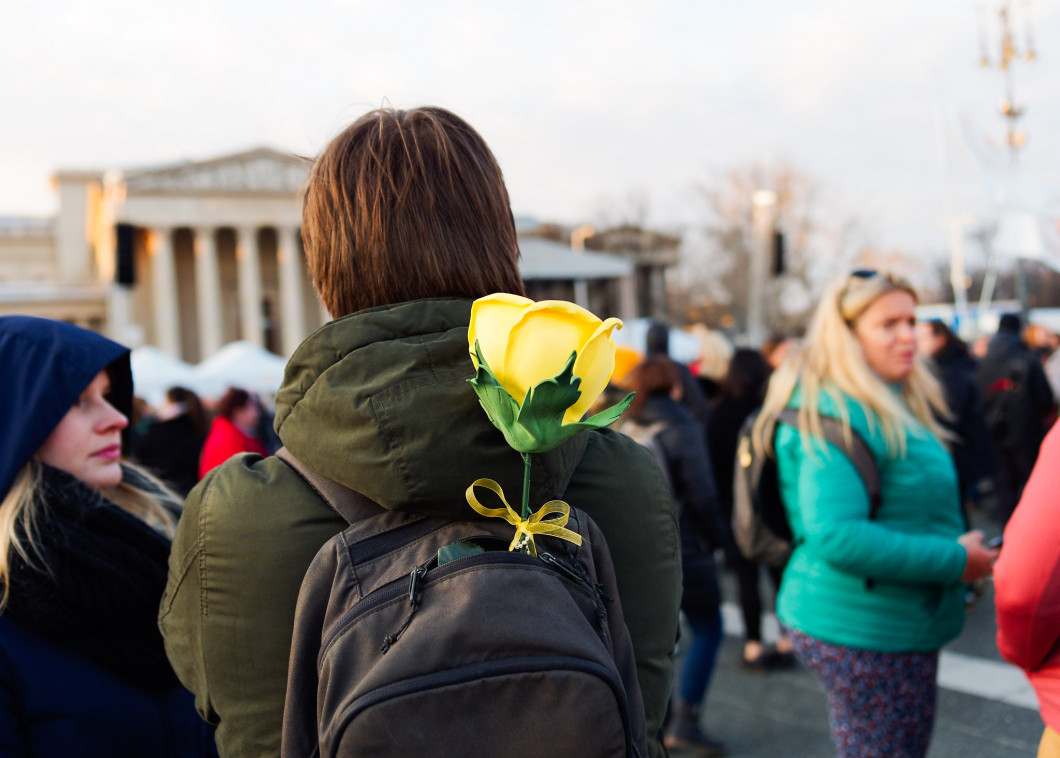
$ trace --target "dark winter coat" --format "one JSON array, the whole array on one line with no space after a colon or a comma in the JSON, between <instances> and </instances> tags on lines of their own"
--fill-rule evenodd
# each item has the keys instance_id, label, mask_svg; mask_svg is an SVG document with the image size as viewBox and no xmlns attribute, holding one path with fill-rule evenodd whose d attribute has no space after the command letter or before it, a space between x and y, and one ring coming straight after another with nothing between
<instances>
[{"instance_id":1,"label":"dark winter coat","mask_svg":"<svg viewBox=\"0 0 1060 758\"><path fill-rule=\"evenodd\" d=\"M158 603L165 583L169 541L138 518L133 517L67 473L42 465L40 492L48 506L40 511L34 541L38 560L33 566L16 554L11 556L11 598L0 619L0 755L40 758L196 758L216 755L211 728L196 715L192 694L180 686L166 658L156 623Z\"/></svg>"},{"instance_id":2,"label":"dark winter coat","mask_svg":"<svg viewBox=\"0 0 1060 758\"><path fill-rule=\"evenodd\" d=\"M761 400L758 396L745 398L731 398L723 396L712 409L712 416L707 430L708 446L717 487L719 505L726 520L731 522L733 502L733 477L739 432L746 418L761 406Z\"/></svg>"},{"instance_id":3,"label":"dark winter coat","mask_svg":"<svg viewBox=\"0 0 1060 758\"><path fill-rule=\"evenodd\" d=\"M996 448L1016 451L1033 462L1045 433L1044 420L1053 408L1054 399L1039 358L1021 340L1018 333L1002 330L991 339L986 355L979 360L977 367L978 386L984 402L987 424Z\"/></svg>"},{"instance_id":4,"label":"dark winter coat","mask_svg":"<svg viewBox=\"0 0 1060 758\"><path fill-rule=\"evenodd\" d=\"M940 420L956 437L951 446L962 498L967 498L974 485L981 480L993 478L995 464L990 436L985 419L985 412L976 379L976 362L960 345L954 344L941 349L932 356L931 360L944 390L946 402L952 418Z\"/></svg>"},{"instance_id":5,"label":"dark winter coat","mask_svg":"<svg viewBox=\"0 0 1060 758\"><path fill-rule=\"evenodd\" d=\"M162 535L65 472L40 464L40 482L36 492L46 507L39 508L32 541L31 562L12 550L9 555L10 598L0 617L0 755L41 757L195 757L213 754L211 729L196 716L191 695L179 685L165 657L155 620L165 580L169 543ZM18 471L30 460L99 371L107 370L111 381L110 403L126 414L131 409L132 385L127 349L96 334L65 323L22 316L0 318L0 495L6 496Z\"/></svg>"},{"instance_id":6,"label":"dark winter coat","mask_svg":"<svg viewBox=\"0 0 1060 758\"><path fill-rule=\"evenodd\" d=\"M199 480L198 472L200 456L205 439L187 414L183 413L173 418L154 422L137 439L135 449L137 461L150 470L182 496L186 496Z\"/></svg>"},{"instance_id":7,"label":"dark winter coat","mask_svg":"<svg viewBox=\"0 0 1060 758\"><path fill-rule=\"evenodd\" d=\"M700 428L691 415L681 404L664 394L656 394L647 399L636 424L653 435L670 481L678 514L681 537L683 588L681 608L689 612L706 613L716 610L721 602L713 551L724 546L727 531L721 519L714 474Z\"/></svg>"}]
</instances>

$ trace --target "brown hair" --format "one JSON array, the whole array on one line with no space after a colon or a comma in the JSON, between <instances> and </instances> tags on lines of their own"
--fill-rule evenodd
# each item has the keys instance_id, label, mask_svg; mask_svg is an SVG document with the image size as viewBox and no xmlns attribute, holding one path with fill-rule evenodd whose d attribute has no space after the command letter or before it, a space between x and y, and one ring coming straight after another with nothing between
<instances>
[{"instance_id":1,"label":"brown hair","mask_svg":"<svg viewBox=\"0 0 1060 758\"><path fill-rule=\"evenodd\" d=\"M231 420L233 414L238 410L256 401L255 399L247 390L230 386L225 393L215 406L215 415Z\"/></svg>"},{"instance_id":2,"label":"brown hair","mask_svg":"<svg viewBox=\"0 0 1060 758\"><path fill-rule=\"evenodd\" d=\"M182 386L173 386L166 391L166 399L170 402L182 405L195 433L201 437L206 435L209 429L207 415L200 398L194 391Z\"/></svg>"},{"instance_id":3,"label":"brown hair","mask_svg":"<svg viewBox=\"0 0 1060 758\"><path fill-rule=\"evenodd\" d=\"M629 417L638 422L643 422L643 409L650 396L660 394L669 395L680 382L680 376L676 364L665 355L654 355L647 358L632 369L625 383L636 394L628 410Z\"/></svg>"},{"instance_id":4,"label":"brown hair","mask_svg":"<svg viewBox=\"0 0 1060 758\"><path fill-rule=\"evenodd\" d=\"M494 292L525 293L518 269L519 254L510 202L499 165L480 135L462 119L439 107L425 107L406 111L383 108L363 115L331 142L315 162L308 179L303 206L302 232L309 271L325 307L336 318L370 307L428 297L480 297Z\"/></svg>"}]
</instances>

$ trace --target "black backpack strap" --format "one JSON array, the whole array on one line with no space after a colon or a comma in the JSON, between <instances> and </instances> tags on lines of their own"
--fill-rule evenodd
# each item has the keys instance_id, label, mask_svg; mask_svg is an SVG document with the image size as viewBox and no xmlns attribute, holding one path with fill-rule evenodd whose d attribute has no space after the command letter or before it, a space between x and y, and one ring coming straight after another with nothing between
<instances>
[{"instance_id":1,"label":"black backpack strap","mask_svg":"<svg viewBox=\"0 0 1060 758\"><path fill-rule=\"evenodd\" d=\"M846 435L842 422L831 416L819 414L823 434L825 439L844 451L856 468L866 489L870 501L869 520L875 520L882 503L882 497L879 473L874 456L866 441L855 429L849 427L849 441ZM786 407L778 416L778 423L785 423L796 428L798 423L798 410ZM866 577L865 582L867 590L872 590L874 586L874 578Z\"/></svg>"},{"instance_id":2,"label":"black backpack strap","mask_svg":"<svg viewBox=\"0 0 1060 758\"><path fill-rule=\"evenodd\" d=\"M304 480L329 506L334 511L349 523L378 515L382 511L382 507L366 496L351 489L340 483L309 468L292 454L286 447L281 447L275 454Z\"/></svg>"},{"instance_id":3,"label":"black backpack strap","mask_svg":"<svg viewBox=\"0 0 1060 758\"><path fill-rule=\"evenodd\" d=\"M877 516L882 503L882 497L879 473L874 454L862 436L854 428L849 429L850 437L848 441L841 420L820 413L819 417L824 438L843 451L855 466L864 485L870 501L869 519L874 520ZM798 410L793 408L786 408L777 416L777 421L797 428L798 422Z\"/></svg>"}]
</instances>

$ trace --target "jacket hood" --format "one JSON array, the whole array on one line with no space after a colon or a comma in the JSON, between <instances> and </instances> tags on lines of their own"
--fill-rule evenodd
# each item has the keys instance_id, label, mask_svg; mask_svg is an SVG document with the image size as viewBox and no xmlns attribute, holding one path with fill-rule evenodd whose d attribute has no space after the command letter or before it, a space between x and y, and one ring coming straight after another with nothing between
<instances>
[{"instance_id":1,"label":"jacket hood","mask_svg":"<svg viewBox=\"0 0 1060 758\"><path fill-rule=\"evenodd\" d=\"M508 446L501 433L492 425L468 381L474 374L467 338L471 300L439 298L407 302L358 312L324 325L298 348L288 363L283 384L276 397L275 429L288 450L309 467L365 495L388 509L454 517L473 517L464 493L477 478L488 477L500 483L513 507L517 509L522 490L523 458ZM532 456L531 507L535 509L564 490L585 446L578 436L548 453Z\"/></svg>"},{"instance_id":2,"label":"jacket hood","mask_svg":"<svg viewBox=\"0 0 1060 758\"><path fill-rule=\"evenodd\" d=\"M111 380L110 403L129 418L132 413L132 380L128 349L96 333L67 323L29 316L5 316L0 318L0 416L0 496L5 495L20 468L36 453L82 392L100 371L107 369ZM123 448L128 451L128 426L123 434Z\"/></svg>"}]
</instances>

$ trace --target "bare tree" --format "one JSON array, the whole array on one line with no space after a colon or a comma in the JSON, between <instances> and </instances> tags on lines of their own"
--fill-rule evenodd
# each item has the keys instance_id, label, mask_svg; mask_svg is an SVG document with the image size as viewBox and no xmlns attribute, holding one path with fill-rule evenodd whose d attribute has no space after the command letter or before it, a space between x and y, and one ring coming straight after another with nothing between
<instances>
[{"instance_id":1,"label":"bare tree","mask_svg":"<svg viewBox=\"0 0 1060 758\"><path fill-rule=\"evenodd\" d=\"M772 190L776 195L776 228L784 237L784 272L771 278L766 300L770 305L766 315L767 328L787 332L801 325L826 283L839 271L851 265L865 246L860 224L806 174L785 163L769 165L756 165L732 170L723 177L696 189L706 205L708 220L699 235L690 235L683 256L683 271L675 295L689 318L720 310L742 328L746 328L748 279L753 246L760 243L752 233L752 197L756 190Z\"/></svg>"}]
</instances>

